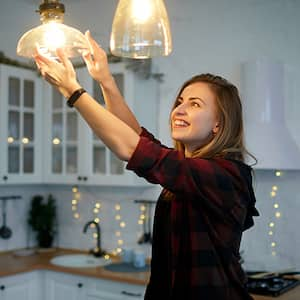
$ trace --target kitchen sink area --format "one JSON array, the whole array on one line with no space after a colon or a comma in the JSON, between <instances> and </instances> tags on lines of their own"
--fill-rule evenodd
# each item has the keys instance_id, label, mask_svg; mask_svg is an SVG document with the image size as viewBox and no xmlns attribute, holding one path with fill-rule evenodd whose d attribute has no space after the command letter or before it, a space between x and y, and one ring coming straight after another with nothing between
<instances>
[{"instance_id":1,"label":"kitchen sink area","mask_svg":"<svg viewBox=\"0 0 300 300\"><path fill-rule=\"evenodd\" d=\"M86 254L69 254L65 255L61 255L53 257L50 261L50 263L55 265L67 267L81 268L94 267L100 267L105 266L111 264L112 261L108 258L102 257L96 257L92 255Z\"/></svg>"}]
</instances>

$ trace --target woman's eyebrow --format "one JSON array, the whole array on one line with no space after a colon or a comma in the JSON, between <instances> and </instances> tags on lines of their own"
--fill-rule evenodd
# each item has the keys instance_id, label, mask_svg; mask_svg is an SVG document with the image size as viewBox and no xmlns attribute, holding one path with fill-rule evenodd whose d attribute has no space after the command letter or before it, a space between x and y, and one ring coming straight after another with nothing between
<instances>
[{"instance_id":1,"label":"woman's eyebrow","mask_svg":"<svg viewBox=\"0 0 300 300\"><path fill-rule=\"evenodd\" d=\"M189 99L190 101L195 100L200 100L203 104L207 105L206 104L205 100L199 97L190 97Z\"/></svg>"}]
</instances>

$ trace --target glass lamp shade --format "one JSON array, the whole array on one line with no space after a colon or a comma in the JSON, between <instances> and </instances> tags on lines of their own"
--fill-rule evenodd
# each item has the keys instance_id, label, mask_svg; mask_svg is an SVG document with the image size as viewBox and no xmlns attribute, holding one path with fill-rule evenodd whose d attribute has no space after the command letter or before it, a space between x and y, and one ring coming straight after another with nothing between
<instances>
[{"instance_id":1,"label":"glass lamp shade","mask_svg":"<svg viewBox=\"0 0 300 300\"><path fill-rule=\"evenodd\" d=\"M20 39L17 46L17 54L26 57L30 57L34 54L36 45L39 46L41 51L51 57L56 57L56 48L63 48L65 52L68 57L74 57L81 56L81 53L77 50L83 49L88 47L84 36L79 30L65 25L61 23L52 22L48 22L37 27L25 33Z\"/></svg>"},{"instance_id":2,"label":"glass lamp shade","mask_svg":"<svg viewBox=\"0 0 300 300\"><path fill-rule=\"evenodd\" d=\"M163 0L120 0L116 10L113 22L110 43L110 49L113 55L117 56L141 59L149 58L157 56L166 56L170 54L172 50L172 42L168 16Z\"/></svg>"}]
</instances>

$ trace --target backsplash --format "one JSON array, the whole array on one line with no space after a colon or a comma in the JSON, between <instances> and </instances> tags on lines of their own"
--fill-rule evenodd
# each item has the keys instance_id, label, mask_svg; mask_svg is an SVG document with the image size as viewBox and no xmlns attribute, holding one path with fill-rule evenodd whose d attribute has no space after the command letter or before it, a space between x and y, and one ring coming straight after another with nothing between
<instances>
[{"instance_id":1,"label":"backsplash","mask_svg":"<svg viewBox=\"0 0 300 300\"><path fill-rule=\"evenodd\" d=\"M78 218L74 218L74 211L72 211L72 204L73 194L71 186L16 186L12 187L0 187L0 195L21 195L23 200L10 200L7 204L7 223L13 231L12 239L6 240L0 239L0 250L6 250L35 245L35 240L27 225L27 216L32 195L39 194L46 196L50 193L56 198L58 210L58 234L54 242L54 246L70 248L89 249L95 246L95 240L93 236L94 230L89 228L87 234L83 233L84 223L99 216L102 233L102 247L106 250L111 251L118 247L125 247L134 248L139 247L137 240L141 236L143 228L138 222L140 214L139 204L134 203L134 199L156 199L159 193L159 188L138 189L122 188L84 187L79 188L80 196L77 207ZM250 270L269 270L293 268L300 270L300 236L299 232L300 222L298 215L300 208L300 197L299 192L300 172L292 171L282 172L280 177L276 176L275 171L256 171L254 183L257 199L257 207L260 213L260 217L255 218L255 226L249 230L245 232L241 246L244 268ZM148 256L152 250L149 244L141 245ZM95 214L93 210L96 203L101 203L99 213ZM124 228L120 227L121 221L126 223ZM120 210L115 209L116 204L120 205ZM123 245L118 244L118 240L123 240ZM120 236L116 236L116 231L120 231ZM120 219L116 220L116 215L120 215ZM274 227L270 227L270 223L274 223ZM154 207L152 207L152 216L154 211ZM272 236L268 233L272 231Z\"/></svg>"}]
</instances>

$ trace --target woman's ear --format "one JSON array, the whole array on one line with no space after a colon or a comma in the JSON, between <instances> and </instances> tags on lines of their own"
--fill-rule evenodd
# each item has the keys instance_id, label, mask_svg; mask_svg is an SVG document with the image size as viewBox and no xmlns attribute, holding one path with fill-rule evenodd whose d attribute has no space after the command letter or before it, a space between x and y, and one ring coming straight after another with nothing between
<instances>
[{"instance_id":1,"label":"woman's ear","mask_svg":"<svg viewBox=\"0 0 300 300\"><path fill-rule=\"evenodd\" d=\"M219 123L217 122L216 121L215 125L212 130L214 135L215 134L219 131Z\"/></svg>"}]
</instances>

